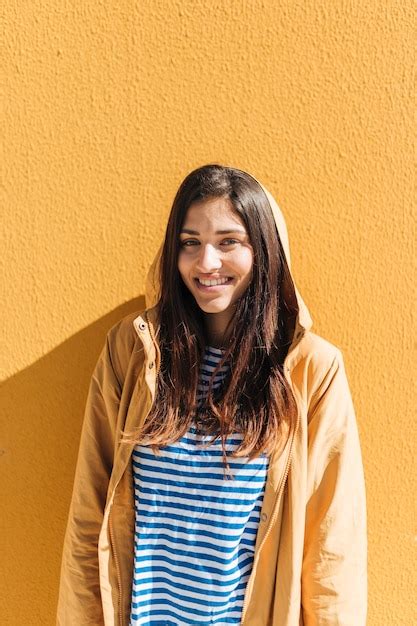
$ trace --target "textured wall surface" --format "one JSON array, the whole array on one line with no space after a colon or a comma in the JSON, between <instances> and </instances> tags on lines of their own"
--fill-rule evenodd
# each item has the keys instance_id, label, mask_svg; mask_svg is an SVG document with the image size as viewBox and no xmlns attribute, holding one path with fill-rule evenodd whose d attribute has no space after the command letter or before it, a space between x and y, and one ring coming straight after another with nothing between
<instances>
[{"instance_id":1,"label":"textured wall surface","mask_svg":"<svg viewBox=\"0 0 417 626\"><path fill-rule=\"evenodd\" d=\"M106 331L119 317L142 306L146 271L162 238L169 209L178 184L190 169L212 160L248 169L272 191L287 217L296 282L311 312L315 331L342 348L359 423L367 482L369 530L369 626L415 625L411 598L415 577L411 559L415 546L415 406L410 389L416 377L415 276L415 118L413 114L413 72L417 10L414 2L317 0L311 2L279 1L93 1L27 0L23 3L5 3L3 45L6 68L5 138L2 213L5 217L2 244L2 352L1 535L2 625L53 625L61 551L87 386Z\"/></svg>"}]
</instances>

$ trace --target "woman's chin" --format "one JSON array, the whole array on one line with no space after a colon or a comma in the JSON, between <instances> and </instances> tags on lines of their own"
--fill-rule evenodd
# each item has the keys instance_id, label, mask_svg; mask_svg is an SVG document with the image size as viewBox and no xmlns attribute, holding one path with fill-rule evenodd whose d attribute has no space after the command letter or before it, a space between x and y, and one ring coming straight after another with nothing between
<instances>
[{"instance_id":1,"label":"woman's chin","mask_svg":"<svg viewBox=\"0 0 417 626\"><path fill-rule=\"evenodd\" d=\"M204 313L211 314L218 314L223 313L229 309L230 305L230 303L219 304L213 303L206 303L197 301L197 303L199 307Z\"/></svg>"}]
</instances>

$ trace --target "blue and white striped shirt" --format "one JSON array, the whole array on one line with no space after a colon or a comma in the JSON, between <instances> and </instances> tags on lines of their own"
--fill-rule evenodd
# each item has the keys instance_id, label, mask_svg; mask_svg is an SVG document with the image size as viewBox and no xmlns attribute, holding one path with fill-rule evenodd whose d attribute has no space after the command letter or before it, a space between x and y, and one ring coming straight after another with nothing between
<instances>
[{"instance_id":1,"label":"blue and white striped shirt","mask_svg":"<svg viewBox=\"0 0 417 626\"><path fill-rule=\"evenodd\" d=\"M198 445L209 441L211 437L198 434L194 424L183 437L175 443L161 447L161 456L154 455L149 446L135 445L132 459L135 495L135 542L134 569L130 623L134 626L140 625L161 626L208 625L227 626L240 624L245 589L252 567L255 543L264 491L268 460L265 454L251 461L242 457L229 461L234 480L224 480L221 442L217 441L206 447ZM207 347L201 367L198 397L200 403L205 397L210 376L222 355L221 349ZM242 438L242 434L233 434L227 438L226 448L228 452L236 448ZM214 388L221 384L228 369L225 365L216 375Z\"/></svg>"}]
</instances>

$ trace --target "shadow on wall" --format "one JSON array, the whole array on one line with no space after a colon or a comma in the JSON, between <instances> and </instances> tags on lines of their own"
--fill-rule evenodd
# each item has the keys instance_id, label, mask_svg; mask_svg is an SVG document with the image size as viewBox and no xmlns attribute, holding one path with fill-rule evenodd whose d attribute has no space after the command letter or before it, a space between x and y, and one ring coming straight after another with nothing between
<instances>
[{"instance_id":1,"label":"shadow on wall","mask_svg":"<svg viewBox=\"0 0 417 626\"><path fill-rule=\"evenodd\" d=\"M51 352L20 373L1 384L0 399L2 409L0 455L1 516L0 516L2 601L0 607L0 623L15 626L23 624L27 626L54 626L62 545L68 512L85 404L91 375L104 343L107 331L125 315L145 309L145 300L142 296L121 306L73 336Z\"/></svg>"}]
</instances>

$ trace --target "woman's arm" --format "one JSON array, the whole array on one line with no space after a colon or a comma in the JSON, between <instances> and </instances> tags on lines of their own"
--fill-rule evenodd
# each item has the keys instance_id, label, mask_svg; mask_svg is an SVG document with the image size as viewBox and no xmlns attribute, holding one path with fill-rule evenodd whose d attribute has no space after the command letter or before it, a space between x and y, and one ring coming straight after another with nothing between
<instances>
[{"instance_id":1,"label":"woman's arm","mask_svg":"<svg viewBox=\"0 0 417 626\"><path fill-rule=\"evenodd\" d=\"M57 626L99 626L103 624L103 616L99 584L98 552L97 548L99 534L102 522L109 480L113 465L115 434L121 391L120 385L114 371L108 336L104 347L100 355L90 382L81 436L72 497L63 550L57 617Z\"/></svg>"},{"instance_id":2,"label":"woman's arm","mask_svg":"<svg viewBox=\"0 0 417 626\"><path fill-rule=\"evenodd\" d=\"M366 500L363 467L355 413L341 352L338 348L335 357L319 388L312 398L309 411L308 444L308 499L306 515L306 527L302 579L302 613L305 626L365 626L367 609L367 561Z\"/></svg>"}]
</instances>

